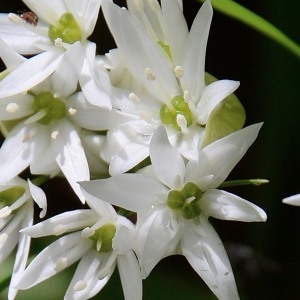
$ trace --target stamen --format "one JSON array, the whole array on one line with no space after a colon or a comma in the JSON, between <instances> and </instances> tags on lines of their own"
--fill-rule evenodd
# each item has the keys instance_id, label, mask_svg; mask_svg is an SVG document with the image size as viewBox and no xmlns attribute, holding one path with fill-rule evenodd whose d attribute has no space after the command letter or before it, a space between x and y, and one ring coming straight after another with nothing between
<instances>
[{"instance_id":1,"label":"stamen","mask_svg":"<svg viewBox=\"0 0 300 300\"><path fill-rule=\"evenodd\" d=\"M6 112L13 113L14 113L19 109L19 105L15 103L9 103L6 107Z\"/></svg>"},{"instance_id":2,"label":"stamen","mask_svg":"<svg viewBox=\"0 0 300 300\"><path fill-rule=\"evenodd\" d=\"M68 261L66 257L62 257L57 260L56 261L54 264L54 270L57 272L59 272L68 266Z\"/></svg>"},{"instance_id":3,"label":"stamen","mask_svg":"<svg viewBox=\"0 0 300 300\"><path fill-rule=\"evenodd\" d=\"M67 226L63 224L60 224L56 226L53 229L53 235L56 235L57 236L62 234L66 232L68 228Z\"/></svg>"},{"instance_id":4,"label":"stamen","mask_svg":"<svg viewBox=\"0 0 300 300\"><path fill-rule=\"evenodd\" d=\"M156 77L152 69L150 68L146 68L145 71L146 77L149 81L153 81L157 78Z\"/></svg>"},{"instance_id":5,"label":"stamen","mask_svg":"<svg viewBox=\"0 0 300 300\"><path fill-rule=\"evenodd\" d=\"M55 140L57 137L59 133L59 131L53 131L51 134L51 138Z\"/></svg>"},{"instance_id":6,"label":"stamen","mask_svg":"<svg viewBox=\"0 0 300 300\"><path fill-rule=\"evenodd\" d=\"M26 125L31 124L38 121L47 115L47 111L46 109L42 109L39 111L38 112L27 119L26 119L25 123Z\"/></svg>"},{"instance_id":7,"label":"stamen","mask_svg":"<svg viewBox=\"0 0 300 300\"><path fill-rule=\"evenodd\" d=\"M73 108L69 108L69 110L68 111L70 115L75 115L77 111L77 110Z\"/></svg>"},{"instance_id":8,"label":"stamen","mask_svg":"<svg viewBox=\"0 0 300 300\"><path fill-rule=\"evenodd\" d=\"M17 24L22 22L22 18L21 18L17 15L13 13L9 13L8 16L9 21L13 23Z\"/></svg>"},{"instance_id":9,"label":"stamen","mask_svg":"<svg viewBox=\"0 0 300 300\"><path fill-rule=\"evenodd\" d=\"M0 219L8 217L12 212L12 211L9 206L7 206L3 207L0 211Z\"/></svg>"},{"instance_id":10,"label":"stamen","mask_svg":"<svg viewBox=\"0 0 300 300\"><path fill-rule=\"evenodd\" d=\"M89 237L93 236L93 235L95 232L96 231L90 228L91 227L88 227L84 228L81 232L81 237L85 238L89 238Z\"/></svg>"},{"instance_id":11,"label":"stamen","mask_svg":"<svg viewBox=\"0 0 300 300\"><path fill-rule=\"evenodd\" d=\"M186 204L189 204L196 199L195 196L191 196L193 197L190 197L185 200Z\"/></svg>"},{"instance_id":12,"label":"stamen","mask_svg":"<svg viewBox=\"0 0 300 300\"><path fill-rule=\"evenodd\" d=\"M97 278L100 280L104 279L110 272L114 263L116 259L116 253L112 253L109 257L109 258L104 268L97 274Z\"/></svg>"},{"instance_id":13,"label":"stamen","mask_svg":"<svg viewBox=\"0 0 300 300\"><path fill-rule=\"evenodd\" d=\"M102 240L99 240L98 238L96 245L96 250L99 252L101 248L102 244Z\"/></svg>"},{"instance_id":14,"label":"stamen","mask_svg":"<svg viewBox=\"0 0 300 300\"><path fill-rule=\"evenodd\" d=\"M185 89L183 96L185 102L187 103L191 101L192 99L190 93L186 90Z\"/></svg>"},{"instance_id":15,"label":"stamen","mask_svg":"<svg viewBox=\"0 0 300 300\"><path fill-rule=\"evenodd\" d=\"M0 247L2 247L2 246L6 241L8 237L9 236L5 233L1 233L3 234L0 234Z\"/></svg>"},{"instance_id":16,"label":"stamen","mask_svg":"<svg viewBox=\"0 0 300 300\"><path fill-rule=\"evenodd\" d=\"M162 9L161 8L157 0L148 0L149 5L154 12L158 12Z\"/></svg>"},{"instance_id":17,"label":"stamen","mask_svg":"<svg viewBox=\"0 0 300 300\"><path fill-rule=\"evenodd\" d=\"M183 115L179 114L176 117L176 122L180 128L182 132L182 133L186 134L188 132L187 125L187 121L185 117Z\"/></svg>"},{"instance_id":18,"label":"stamen","mask_svg":"<svg viewBox=\"0 0 300 300\"><path fill-rule=\"evenodd\" d=\"M183 67L181 66L176 66L174 69L174 71L175 77L179 79L183 77L184 73Z\"/></svg>"},{"instance_id":19,"label":"stamen","mask_svg":"<svg viewBox=\"0 0 300 300\"><path fill-rule=\"evenodd\" d=\"M54 41L54 45L58 48L63 48L63 42L61 38L56 38Z\"/></svg>"},{"instance_id":20,"label":"stamen","mask_svg":"<svg viewBox=\"0 0 300 300\"><path fill-rule=\"evenodd\" d=\"M73 290L75 292L76 292L84 290L87 286L87 282L82 280L80 280L74 285Z\"/></svg>"},{"instance_id":21,"label":"stamen","mask_svg":"<svg viewBox=\"0 0 300 300\"><path fill-rule=\"evenodd\" d=\"M129 95L129 99L134 103L137 104L141 102L140 98L135 94L134 93L130 93Z\"/></svg>"}]
</instances>

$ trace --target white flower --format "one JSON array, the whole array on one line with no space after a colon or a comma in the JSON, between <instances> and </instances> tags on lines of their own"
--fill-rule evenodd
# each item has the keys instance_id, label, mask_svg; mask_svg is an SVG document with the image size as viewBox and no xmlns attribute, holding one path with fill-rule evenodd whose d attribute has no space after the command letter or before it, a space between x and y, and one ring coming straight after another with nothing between
<instances>
[{"instance_id":1,"label":"white flower","mask_svg":"<svg viewBox=\"0 0 300 300\"><path fill-rule=\"evenodd\" d=\"M0 38L20 54L40 54L32 58L27 60L9 74L5 79L0 82L0 97L5 97L17 93L26 91L38 84L59 68L65 70L65 76L55 78L58 84L76 88L79 79L81 87L84 91L88 100L93 104L97 103L100 106L111 108L111 101L106 92L107 87L108 77L104 69L93 71L93 62L95 57L96 45L87 39L94 29L98 16L101 0L91 0L87 1L81 0L70 1L66 0L56 0L51 2L43 0L23 0L32 11L31 13L36 14L37 24L31 24L27 22L25 18L15 14L0 14ZM104 78L103 84L95 79L96 76ZM66 51L75 52L73 57L66 55ZM74 46L77 50L73 50Z\"/></svg>"},{"instance_id":2,"label":"white flower","mask_svg":"<svg viewBox=\"0 0 300 300\"><path fill-rule=\"evenodd\" d=\"M212 15L211 5L208 1L201 7L189 33L183 16L180 1L163 0L161 9L157 1L128 1L129 10L120 8L111 1L103 1L102 7L106 20L118 46L118 50L107 55L108 59L103 61L110 70L110 77L113 84L127 90L127 102L113 102L113 105L132 115L132 121L108 132L108 148L106 158L110 163L110 174L113 175L127 171L149 155L149 144L153 133L157 127L163 124L167 130L170 142L178 149L183 156L189 159L195 159L198 151L202 146L205 133L204 127L215 107L229 95L239 86L239 82L227 80L222 80L206 85L204 68L205 60L205 52Z\"/></svg>"},{"instance_id":3,"label":"white flower","mask_svg":"<svg viewBox=\"0 0 300 300\"><path fill-rule=\"evenodd\" d=\"M137 300L142 299L142 282L139 266L135 255L132 249L132 242L134 237L135 227L129 220L117 214L112 206L90 196L86 200L92 209L69 211L51 218L45 221L23 230L22 232L33 237L37 237L49 235L60 235L66 233L68 234L60 238L42 251L38 255L26 269L20 281L16 286L20 289L27 289L52 276L79 260L78 266L66 293L64 299L69 300L89 299L98 293L105 285L111 276L117 264L126 300Z\"/></svg>"},{"instance_id":4,"label":"white flower","mask_svg":"<svg viewBox=\"0 0 300 300\"><path fill-rule=\"evenodd\" d=\"M291 196L287 197L282 200L283 203L292 205L296 206L300 206L300 194L298 194Z\"/></svg>"},{"instance_id":5,"label":"white flower","mask_svg":"<svg viewBox=\"0 0 300 300\"><path fill-rule=\"evenodd\" d=\"M23 228L30 226L33 222L33 201L35 201L42 210L40 214L41 218L45 216L47 207L46 198L42 190L28 180L28 183L20 178L17 177L0 186L0 265L18 244L17 251L11 279L8 294L8 299L10 300L14 299L18 291L18 289L14 286L21 276L26 266L30 245L30 237L18 231Z\"/></svg>"},{"instance_id":6,"label":"white flower","mask_svg":"<svg viewBox=\"0 0 300 300\"><path fill-rule=\"evenodd\" d=\"M145 173L127 174L120 174L107 179L80 183L87 193L118 206L137 212L137 224L138 234L136 244L136 250L142 270L143 277L146 277L156 264L165 256L176 253L182 253L219 299L237 299L238 295L231 267L224 248L217 234L207 220L209 216L225 220L230 220L250 222L255 221L266 221L266 215L264 211L255 205L239 197L228 192L216 189L226 178L235 165L239 161L256 138L262 124L257 124L245 128L216 141L199 151L197 160L192 160L186 163L178 151L170 145L166 132L162 127L158 128L154 135L150 144L150 155L152 166L146 168Z\"/></svg>"}]
</instances>

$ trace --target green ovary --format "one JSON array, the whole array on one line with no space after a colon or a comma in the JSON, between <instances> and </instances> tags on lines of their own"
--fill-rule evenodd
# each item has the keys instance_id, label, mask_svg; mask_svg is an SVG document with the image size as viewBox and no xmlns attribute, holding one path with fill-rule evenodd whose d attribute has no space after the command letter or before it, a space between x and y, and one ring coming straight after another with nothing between
<instances>
[{"instance_id":1,"label":"green ovary","mask_svg":"<svg viewBox=\"0 0 300 300\"><path fill-rule=\"evenodd\" d=\"M112 250L112 241L114 237L116 232L116 228L115 225L111 224L106 224L95 231L95 232L90 238L94 243L94 248L99 252L108 252Z\"/></svg>"},{"instance_id":2,"label":"green ovary","mask_svg":"<svg viewBox=\"0 0 300 300\"><path fill-rule=\"evenodd\" d=\"M35 114L42 110L45 112L42 118L40 118L37 122L44 125L48 125L52 120L59 120L65 117L66 113L66 107L63 101L58 98L55 98L51 92L42 92L34 96L34 110Z\"/></svg>"},{"instance_id":3,"label":"green ovary","mask_svg":"<svg viewBox=\"0 0 300 300\"><path fill-rule=\"evenodd\" d=\"M50 25L48 33L48 35L51 41L54 42L57 38L61 38L63 42L71 44L81 40L82 36L81 31L77 22L72 13L67 12L62 15L59 20L59 24L57 25L58 26Z\"/></svg>"},{"instance_id":4,"label":"green ovary","mask_svg":"<svg viewBox=\"0 0 300 300\"><path fill-rule=\"evenodd\" d=\"M18 186L4 190L0 192L0 201L1 205L6 206L10 206L16 201L24 194L25 190L26 189L20 186Z\"/></svg>"},{"instance_id":5,"label":"green ovary","mask_svg":"<svg viewBox=\"0 0 300 300\"><path fill-rule=\"evenodd\" d=\"M193 183L189 182L185 184L182 190L171 190L168 195L167 203L168 207L178 212L180 212L185 219L192 219L199 216L201 212L200 206L199 205L199 201L204 193Z\"/></svg>"},{"instance_id":6,"label":"green ovary","mask_svg":"<svg viewBox=\"0 0 300 300\"><path fill-rule=\"evenodd\" d=\"M185 101L183 97L183 96L178 95L173 98L171 102L172 106L171 108L169 107L165 104L161 106L160 113L160 117L163 124L170 125L175 129L179 131L181 130L180 126L178 125L177 120L178 115L180 115L184 117L187 123L187 127L191 126L193 123L193 117L190 109L188 105Z\"/></svg>"}]
</instances>

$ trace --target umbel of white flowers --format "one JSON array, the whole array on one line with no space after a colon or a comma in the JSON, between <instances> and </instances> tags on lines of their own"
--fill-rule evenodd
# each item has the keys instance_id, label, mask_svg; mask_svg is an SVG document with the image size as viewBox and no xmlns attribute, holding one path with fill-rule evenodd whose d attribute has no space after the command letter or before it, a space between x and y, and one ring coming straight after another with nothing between
<instances>
[{"instance_id":1,"label":"umbel of white flowers","mask_svg":"<svg viewBox=\"0 0 300 300\"><path fill-rule=\"evenodd\" d=\"M14 299L19 289L27 289L53 276L75 262L79 263L63 299L89 299L98 293L106 284L117 266L126 300L142 300L142 282L160 260L169 255L184 255L194 269L219 299L230 300L239 298L231 266L221 240L207 218L249 222L266 221L266 213L255 205L237 196L218 188L255 140L262 124L256 124L244 128L245 111L234 93L240 83L232 80L218 80L205 72L206 47L212 15L210 0L204 3L198 13L189 32L183 13L182 0L127 0L127 9L121 8L109 0L23 0L31 11L18 14L0 14L0 55L7 68L0 75L0 118L1 130L5 139L0 151L0 263L19 244L8 297ZM33 200L42 208L42 218L46 211L46 198L41 188L18 177L28 167L31 175L64 176L82 203L90 208L67 211L33 225ZM96 55L96 44L88 40L95 26L101 5L109 28L118 46L103 56ZM60 237L38 254L26 268L30 239L51 235ZM50 200L60 205L59 198ZM137 221L130 221L133 213Z\"/></svg>"}]
</instances>

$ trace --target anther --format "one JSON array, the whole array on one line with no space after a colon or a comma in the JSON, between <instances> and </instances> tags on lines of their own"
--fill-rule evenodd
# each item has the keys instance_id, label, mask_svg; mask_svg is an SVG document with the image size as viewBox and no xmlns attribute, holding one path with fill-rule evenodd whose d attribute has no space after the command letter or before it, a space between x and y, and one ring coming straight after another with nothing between
<instances>
[{"instance_id":1,"label":"anther","mask_svg":"<svg viewBox=\"0 0 300 300\"><path fill-rule=\"evenodd\" d=\"M90 228L91 227L88 227L84 228L81 232L81 237L86 238L88 238L92 236L95 232L96 231Z\"/></svg>"},{"instance_id":2,"label":"anther","mask_svg":"<svg viewBox=\"0 0 300 300\"><path fill-rule=\"evenodd\" d=\"M175 77L179 79L183 77L184 73L183 67L181 66L176 66L174 69L174 71Z\"/></svg>"},{"instance_id":3,"label":"anther","mask_svg":"<svg viewBox=\"0 0 300 300\"><path fill-rule=\"evenodd\" d=\"M56 235L57 236L62 234L66 232L68 228L67 226L63 224L60 224L56 226L53 229L53 235Z\"/></svg>"},{"instance_id":4,"label":"anther","mask_svg":"<svg viewBox=\"0 0 300 300\"><path fill-rule=\"evenodd\" d=\"M82 280L80 280L74 285L73 290L75 292L76 292L84 290L87 286L87 282Z\"/></svg>"},{"instance_id":5,"label":"anther","mask_svg":"<svg viewBox=\"0 0 300 300\"><path fill-rule=\"evenodd\" d=\"M53 131L51 134L51 138L55 140L57 137L59 133L58 131Z\"/></svg>"},{"instance_id":6,"label":"anther","mask_svg":"<svg viewBox=\"0 0 300 300\"><path fill-rule=\"evenodd\" d=\"M149 81L153 81L157 78L156 77L152 69L150 68L146 68L145 71L146 77Z\"/></svg>"},{"instance_id":7,"label":"anther","mask_svg":"<svg viewBox=\"0 0 300 300\"><path fill-rule=\"evenodd\" d=\"M135 94L134 93L130 93L129 95L129 99L133 102L136 103L140 103L141 101L139 97Z\"/></svg>"},{"instance_id":8,"label":"anther","mask_svg":"<svg viewBox=\"0 0 300 300\"><path fill-rule=\"evenodd\" d=\"M9 103L6 107L6 112L13 113L14 113L19 109L19 105L15 103Z\"/></svg>"},{"instance_id":9,"label":"anther","mask_svg":"<svg viewBox=\"0 0 300 300\"><path fill-rule=\"evenodd\" d=\"M62 257L57 260L56 261L54 264L54 270L57 272L59 272L68 266L68 261L66 257Z\"/></svg>"},{"instance_id":10,"label":"anther","mask_svg":"<svg viewBox=\"0 0 300 300\"><path fill-rule=\"evenodd\" d=\"M59 48L62 48L63 46L63 42L61 38L56 38L54 42L54 45Z\"/></svg>"},{"instance_id":11,"label":"anther","mask_svg":"<svg viewBox=\"0 0 300 300\"><path fill-rule=\"evenodd\" d=\"M77 111L77 110L73 108L69 108L69 110L68 111L70 115L75 115Z\"/></svg>"},{"instance_id":12,"label":"anther","mask_svg":"<svg viewBox=\"0 0 300 300\"><path fill-rule=\"evenodd\" d=\"M180 128L182 132L182 133L186 134L188 132L187 125L187 121L185 117L183 115L179 114L176 117L176 122Z\"/></svg>"}]
</instances>

